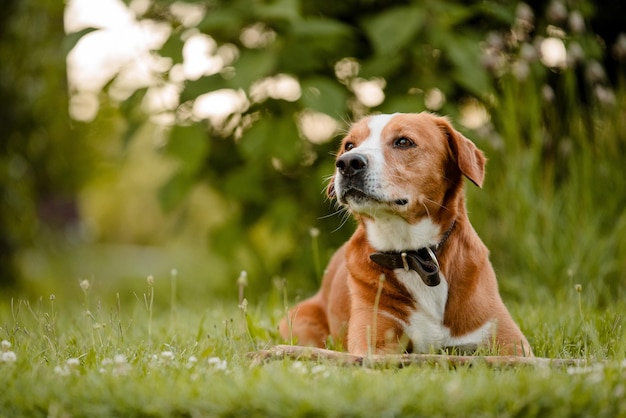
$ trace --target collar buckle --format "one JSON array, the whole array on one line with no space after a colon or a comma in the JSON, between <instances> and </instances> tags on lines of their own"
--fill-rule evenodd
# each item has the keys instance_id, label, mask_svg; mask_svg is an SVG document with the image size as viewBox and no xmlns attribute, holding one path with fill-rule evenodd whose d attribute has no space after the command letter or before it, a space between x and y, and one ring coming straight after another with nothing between
<instances>
[{"instance_id":1,"label":"collar buckle","mask_svg":"<svg viewBox=\"0 0 626 418\"><path fill-rule=\"evenodd\" d=\"M407 252L402 252L401 255L401 257L403 265L404 270L408 272L410 269L407 259Z\"/></svg>"}]
</instances>

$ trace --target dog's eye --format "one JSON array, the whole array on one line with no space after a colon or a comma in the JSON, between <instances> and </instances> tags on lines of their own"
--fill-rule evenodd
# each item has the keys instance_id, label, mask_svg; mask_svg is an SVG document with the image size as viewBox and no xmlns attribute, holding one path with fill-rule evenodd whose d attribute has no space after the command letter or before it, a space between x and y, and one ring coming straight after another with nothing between
<instances>
[{"instance_id":1,"label":"dog's eye","mask_svg":"<svg viewBox=\"0 0 626 418\"><path fill-rule=\"evenodd\" d=\"M415 146L415 144L409 139L405 137L401 137L394 140L393 145L396 148L409 148Z\"/></svg>"},{"instance_id":2,"label":"dog's eye","mask_svg":"<svg viewBox=\"0 0 626 418\"><path fill-rule=\"evenodd\" d=\"M349 151L355 148L355 144L351 142L347 142L344 146L344 150L347 151Z\"/></svg>"}]
</instances>

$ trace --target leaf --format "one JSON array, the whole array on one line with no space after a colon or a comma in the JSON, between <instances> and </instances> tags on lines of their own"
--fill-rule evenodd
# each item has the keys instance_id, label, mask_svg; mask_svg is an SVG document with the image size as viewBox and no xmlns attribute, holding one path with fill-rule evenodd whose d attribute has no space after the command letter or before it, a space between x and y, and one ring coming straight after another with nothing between
<instances>
[{"instance_id":1,"label":"leaf","mask_svg":"<svg viewBox=\"0 0 626 418\"><path fill-rule=\"evenodd\" d=\"M294 22L300 19L301 14L300 9L299 0L276 0L278 1L266 2L270 4L263 4L255 7L254 10L256 16L263 20L280 20Z\"/></svg>"},{"instance_id":2,"label":"leaf","mask_svg":"<svg viewBox=\"0 0 626 418\"><path fill-rule=\"evenodd\" d=\"M171 58L174 64L181 63L183 62L183 52L184 43L178 35L172 34L167 40L161 48L159 52L161 56Z\"/></svg>"},{"instance_id":3,"label":"leaf","mask_svg":"<svg viewBox=\"0 0 626 418\"><path fill-rule=\"evenodd\" d=\"M479 42L469 36L455 35L446 34L441 36L441 45L445 46L444 53L454 66L452 74L455 81L477 97L483 97L491 91L492 87L487 73L480 61L481 56L480 51Z\"/></svg>"},{"instance_id":4,"label":"leaf","mask_svg":"<svg viewBox=\"0 0 626 418\"><path fill-rule=\"evenodd\" d=\"M392 8L372 18L365 19L363 22L363 27L374 48L375 52L382 55L392 55L408 45L412 42L424 23L426 16L424 9L415 5Z\"/></svg>"},{"instance_id":5,"label":"leaf","mask_svg":"<svg viewBox=\"0 0 626 418\"><path fill-rule=\"evenodd\" d=\"M291 117L273 118L266 117L260 120L251 127L244 135L241 140L240 145L243 155L249 160L261 160L265 159L268 165L272 158L277 158L286 164L290 165L298 162L301 154L302 145L296 125Z\"/></svg>"},{"instance_id":6,"label":"leaf","mask_svg":"<svg viewBox=\"0 0 626 418\"><path fill-rule=\"evenodd\" d=\"M311 37L315 38L320 37L334 38L346 36L350 36L352 32L351 27L339 21L325 18L308 18L297 23L293 28L292 33L299 37Z\"/></svg>"},{"instance_id":7,"label":"leaf","mask_svg":"<svg viewBox=\"0 0 626 418\"><path fill-rule=\"evenodd\" d=\"M360 76L365 78L378 77L386 77L395 73L405 62L407 58L406 54L382 55L378 54L364 62L359 72Z\"/></svg>"},{"instance_id":8,"label":"leaf","mask_svg":"<svg viewBox=\"0 0 626 418\"><path fill-rule=\"evenodd\" d=\"M130 141L138 130L143 126L146 121L146 115L142 110L141 105L147 92L147 88L140 88L134 92L134 93L121 103L120 107L120 111L127 124L127 128L122 137L122 142L126 147L130 142Z\"/></svg>"},{"instance_id":9,"label":"leaf","mask_svg":"<svg viewBox=\"0 0 626 418\"><path fill-rule=\"evenodd\" d=\"M175 126L171 129L169 140L165 148L166 153L171 156L178 159L182 162L184 170L192 174L196 173L204 161L209 150L209 137L205 129L199 124L194 124L189 126Z\"/></svg>"},{"instance_id":10,"label":"leaf","mask_svg":"<svg viewBox=\"0 0 626 418\"><path fill-rule=\"evenodd\" d=\"M176 126L171 130L169 140L165 150L168 155L180 160L180 166L173 176L159 189L158 194L159 200L164 211L170 211L180 204L188 194L195 183L197 174L202 167L209 149L209 138L204 128L198 124L187 126Z\"/></svg>"},{"instance_id":11,"label":"leaf","mask_svg":"<svg viewBox=\"0 0 626 418\"><path fill-rule=\"evenodd\" d=\"M231 81L235 88L241 88L247 90L256 81L271 75L275 68L276 60L276 56L272 51L264 50L242 50L240 57L235 64L235 76Z\"/></svg>"},{"instance_id":12,"label":"leaf","mask_svg":"<svg viewBox=\"0 0 626 418\"><path fill-rule=\"evenodd\" d=\"M425 110L425 104L424 106L423 96L411 95L395 95L388 99L376 109L384 113L396 113L394 112L408 113L419 112Z\"/></svg>"},{"instance_id":13,"label":"leaf","mask_svg":"<svg viewBox=\"0 0 626 418\"><path fill-rule=\"evenodd\" d=\"M209 76L203 76L196 80L190 80L186 82L183 90L180 96L180 103L195 99L199 96L213 91L225 88L232 85L219 74L214 74Z\"/></svg>"},{"instance_id":14,"label":"leaf","mask_svg":"<svg viewBox=\"0 0 626 418\"><path fill-rule=\"evenodd\" d=\"M220 40L231 40L236 39L241 30L244 25L241 14L231 8L225 7L220 7L208 11L202 21L198 24L197 29L204 33L209 34L213 37Z\"/></svg>"},{"instance_id":15,"label":"leaf","mask_svg":"<svg viewBox=\"0 0 626 418\"><path fill-rule=\"evenodd\" d=\"M279 65L282 71L301 74L321 73L333 63L344 57L352 55L356 49L352 28L344 24L328 19L310 18L297 22L286 37L280 54L278 57Z\"/></svg>"},{"instance_id":16,"label":"leaf","mask_svg":"<svg viewBox=\"0 0 626 418\"><path fill-rule=\"evenodd\" d=\"M323 77L312 77L301 81L301 85L302 95L300 101L304 107L307 107L334 117L343 117L347 109L346 105L348 97L348 93L342 85L332 79Z\"/></svg>"},{"instance_id":17,"label":"leaf","mask_svg":"<svg viewBox=\"0 0 626 418\"><path fill-rule=\"evenodd\" d=\"M66 56L70 52L83 37L88 34L95 31L100 30L99 28L89 27L79 31L71 33L66 35L63 42L63 49Z\"/></svg>"},{"instance_id":18,"label":"leaf","mask_svg":"<svg viewBox=\"0 0 626 418\"><path fill-rule=\"evenodd\" d=\"M162 208L166 213L171 211L177 207L184 199L188 194L195 182L195 179L191 177L186 173L181 170L177 172L167 180L167 182L158 189L158 199Z\"/></svg>"}]
</instances>

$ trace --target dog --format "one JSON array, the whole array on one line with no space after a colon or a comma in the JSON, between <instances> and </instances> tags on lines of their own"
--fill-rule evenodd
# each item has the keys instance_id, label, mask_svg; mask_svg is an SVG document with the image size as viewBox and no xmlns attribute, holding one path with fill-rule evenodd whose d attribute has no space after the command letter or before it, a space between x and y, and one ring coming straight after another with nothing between
<instances>
[{"instance_id":1,"label":"dog","mask_svg":"<svg viewBox=\"0 0 626 418\"><path fill-rule=\"evenodd\" d=\"M323 347L331 340L356 355L399 353L403 352L426 353L453 349L463 353L483 347L504 355L532 356L530 345L509 313L499 294L495 273L489 260L489 252L470 223L465 205L464 176L480 188L484 180L486 157L472 142L452 127L447 118L425 113L368 116L354 124L342 141L336 160L336 168L326 192L357 219L358 225L353 235L331 258L318 293L293 307L279 325L281 337L301 345Z\"/></svg>"}]
</instances>

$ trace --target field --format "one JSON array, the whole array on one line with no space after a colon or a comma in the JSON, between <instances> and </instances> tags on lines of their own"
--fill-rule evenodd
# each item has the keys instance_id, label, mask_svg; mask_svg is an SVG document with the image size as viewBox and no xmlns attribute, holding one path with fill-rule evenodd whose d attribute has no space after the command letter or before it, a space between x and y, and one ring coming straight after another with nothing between
<instances>
[{"instance_id":1,"label":"field","mask_svg":"<svg viewBox=\"0 0 626 418\"><path fill-rule=\"evenodd\" d=\"M152 276L142 283L120 284L120 292L99 291L97 284L84 279L62 297L48 296L33 300L12 299L3 294L0 310L0 338L3 342L0 360L0 416L96 417L115 416L190 416L514 416L582 416L613 417L626 415L626 339L622 323L626 306L622 300L602 309L590 308L585 288L571 287L560 300L541 304L509 303L510 310L530 340L538 356L557 358L580 358L587 361L581 367L516 366L494 367L483 364L453 367L443 363L397 367L345 366L329 360L280 359L256 364L247 354L280 342L274 329L284 309L284 289L277 288L253 303L202 299L177 300L177 279L175 271L168 281L155 284Z\"/></svg>"}]
</instances>

